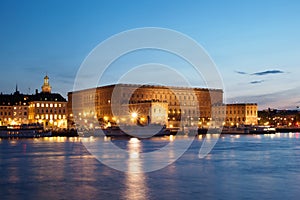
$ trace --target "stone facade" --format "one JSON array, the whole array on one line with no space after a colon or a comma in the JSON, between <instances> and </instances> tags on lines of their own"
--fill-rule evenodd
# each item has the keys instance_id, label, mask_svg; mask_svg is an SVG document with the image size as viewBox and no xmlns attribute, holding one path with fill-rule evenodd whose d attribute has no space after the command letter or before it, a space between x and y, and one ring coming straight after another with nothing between
<instances>
[{"instance_id":1,"label":"stone facade","mask_svg":"<svg viewBox=\"0 0 300 200\"><path fill-rule=\"evenodd\" d=\"M258 107L256 103L246 103L244 104L224 104L216 105L212 107L212 111L216 116L224 114L226 114L226 118L224 122L224 125L228 126L249 125L257 125L258 123Z\"/></svg>"},{"instance_id":2,"label":"stone facade","mask_svg":"<svg viewBox=\"0 0 300 200\"><path fill-rule=\"evenodd\" d=\"M139 106L143 108L151 105L144 102L165 102L167 105L167 126L178 127L183 126L195 125L200 119L207 122L211 117L211 105L221 103L223 102L223 91L219 89L189 88L181 87L171 87L147 85L118 84L116 85L112 85L78 91L70 92L68 94L68 106L69 114L68 118L70 127L74 126L75 123L79 123L83 126L93 126L90 122L95 121L95 119L102 121L104 118L110 120L117 120L118 112L123 112L124 104L127 109L131 105Z\"/></svg>"}]
</instances>

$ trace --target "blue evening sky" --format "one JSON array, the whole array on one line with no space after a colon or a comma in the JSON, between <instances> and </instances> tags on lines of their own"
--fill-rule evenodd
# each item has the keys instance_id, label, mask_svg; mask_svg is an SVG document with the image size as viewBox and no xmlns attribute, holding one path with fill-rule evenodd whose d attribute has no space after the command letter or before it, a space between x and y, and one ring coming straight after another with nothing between
<instances>
[{"instance_id":1,"label":"blue evening sky","mask_svg":"<svg viewBox=\"0 0 300 200\"><path fill-rule=\"evenodd\" d=\"M143 1L114 1L36 0L17 1L11 0L0 0L0 65L1 69L0 82L0 92L7 93L13 93L17 82L20 92L25 93L33 93L36 88L40 90L45 74L48 74L54 92L58 92L66 97L67 92L72 90L75 76L81 64L88 54L101 42L113 35L129 29L145 27L160 27L172 29L183 33L194 39L206 50L213 60L222 76L225 88L226 102L257 102L260 109L269 108L295 108L300 105L300 76L300 1L252 0L246 1L236 0L220 1L214 0L200 1L165 1L161 0ZM114 70L118 71L122 64L122 58L119 66L115 66ZM186 76L190 76L187 69ZM131 62L127 58L126 63Z\"/></svg>"}]
</instances>

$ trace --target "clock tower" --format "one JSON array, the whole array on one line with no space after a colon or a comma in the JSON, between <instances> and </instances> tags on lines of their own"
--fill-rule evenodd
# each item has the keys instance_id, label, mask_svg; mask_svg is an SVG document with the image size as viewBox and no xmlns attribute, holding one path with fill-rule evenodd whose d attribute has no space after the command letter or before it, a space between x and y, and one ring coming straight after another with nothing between
<instances>
[{"instance_id":1,"label":"clock tower","mask_svg":"<svg viewBox=\"0 0 300 200\"><path fill-rule=\"evenodd\" d=\"M42 88L42 92L45 93L51 93L51 87L49 83L49 77L46 75L44 78L44 83L42 87L40 88Z\"/></svg>"}]
</instances>

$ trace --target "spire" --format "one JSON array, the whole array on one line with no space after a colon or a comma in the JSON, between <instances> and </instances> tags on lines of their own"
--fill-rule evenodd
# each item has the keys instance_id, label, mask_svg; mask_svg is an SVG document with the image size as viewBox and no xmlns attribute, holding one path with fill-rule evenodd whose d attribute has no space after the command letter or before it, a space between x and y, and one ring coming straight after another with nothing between
<instances>
[{"instance_id":1,"label":"spire","mask_svg":"<svg viewBox=\"0 0 300 200\"><path fill-rule=\"evenodd\" d=\"M16 85L16 89L14 93L15 95L19 94L17 82Z\"/></svg>"},{"instance_id":2,"label":"spire","mask_svg":"<svg viewBox=\"0 0 300 200\"><path fill-rule=\"evenodd\" d=\"M45 93L51 93L51 87L49 83L49 78L46 73L46 76L44 78L44 83L42 87L42 92Z\"/></svg>"}]
</instances>

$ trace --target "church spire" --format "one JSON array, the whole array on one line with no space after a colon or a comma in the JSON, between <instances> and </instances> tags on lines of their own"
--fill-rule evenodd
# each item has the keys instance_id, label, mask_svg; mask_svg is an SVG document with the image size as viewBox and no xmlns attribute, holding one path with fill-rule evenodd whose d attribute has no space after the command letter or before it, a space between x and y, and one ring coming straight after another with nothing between
<instances>
[{"instance_id":1,"label":"church spire","mask_svg":"<svg viewBox=\"0 0 300 200\"><path fill-rule=\"evenodd\" d=\"M51 87L49 83L49 77L46 75L44 78L44 83L42 87L42 92L45 93L51 93Z\"/></svg>"},{"instance_id":2,"label":"church spire","mask_svg":"<svg viewBox=\"0 0 300 200\"><path fill-rule=\"evenodd\" d=\"M14 93L16 95L20 94L18 90L18 85L16 83L16 89Z\"/></svg>"}]
</instances>

